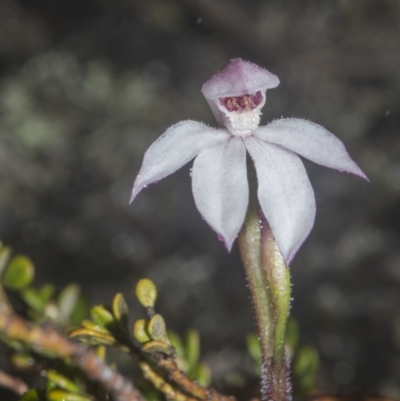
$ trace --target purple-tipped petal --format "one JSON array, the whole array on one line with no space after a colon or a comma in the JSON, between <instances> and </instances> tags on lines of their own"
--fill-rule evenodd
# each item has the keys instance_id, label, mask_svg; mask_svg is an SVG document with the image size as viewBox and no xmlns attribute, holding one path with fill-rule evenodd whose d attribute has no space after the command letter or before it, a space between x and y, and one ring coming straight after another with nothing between
<instances>
[{"instance_id":1,"label":"purple-tipped petal","mask_svg":"<svg viewBox=\"0 0 400 401\"><path fill-rule=\"evenodd\" d=\"M171 127L159 138L152 144L145 154L142 166L135 180L130 201L130 204L139 192L148 185L159 181L177 170L199 154L202 150L206 148L227 140L230 136L228 132L211 128L202 123L188 120L179 123Z\"/></svg>"},{"instance_id":2,"label":"purple-tipped petal","mask_svg":"<svg viewBox=\"0 0 400 401\"><path fill-rule=\"evenodd\" d=\"M192 185L196 206L206 221L220 236L229 251L243 224L247 210L249 193L248 186L246 164L246 150L241 138L232 138L227 141L202 151L194 161L192 172Z\"/></svg>"},{"instance_id":3,"label":"purple-tipped petal","mask_svg":"<svg viewBox=\"0 0 400 401\"><path fill-rule=\"evenodd\" d=\"M318 164L334 169L351 173L368 180L366 176L354 161L350 157L343 143L334 135L320 125L301 119L288 118L276 120L265 126L257 129L254 133L255 136L267 142L279 145L296 153Z\"/></svg>"},{"instance_id":4,"label":"purple-tipped petal","mask_svg":"<svg viewBox=\"0 0 400 401\"><path fill-rule=\"evenodd\" d=\"M228 97L240 96L246 94L251 94L271 88L273 88L279 85L279 80L277 76L262 68L253 63L237 58L231 60L226 67L219 71L203 84L202 89L204 96L208 99L214 99Z\"/></svg>"},{"instance_id":5,"label":"purple-tipped petal","mask_svg":"<svg viewBox=\"0 0 400 401\"><path fill-rule=\"evenodd\" d=\"M256 137L248 137L244 139L246 147L254 161L258 180L258 198L263 212L270 226L275 239L287 265L289 264L300 247L309 234L313 226L316 210L314 193L303 164L301 160L297 155L278 146L264 142Z\"/></svg>"}]
</instances>

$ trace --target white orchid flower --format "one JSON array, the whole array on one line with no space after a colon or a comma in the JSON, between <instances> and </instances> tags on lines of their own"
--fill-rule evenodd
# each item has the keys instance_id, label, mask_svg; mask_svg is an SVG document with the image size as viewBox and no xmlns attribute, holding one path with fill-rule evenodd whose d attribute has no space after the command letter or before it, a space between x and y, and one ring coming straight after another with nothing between
<instances>
[{"instance_id":1,"label":"white orchid flower","mask_svg":"<svg viewBox=\"0 0 400 401\"><path fill-rule=\"evenodd\" d=\"M259 128L261 110L266 100L266 90L279 85L279 79L272 73L252 63L234 58L225 68L218 72L202 86L202 91L219 123L226 128L216 129L199 122L187 120L170 127L163 135L152 144L145 154L141 169L134 183L130 203L143 188L173 173L195 157L192 172L192 188L196 206L206 221L223 241L229 252L243 224L248 206L249 192L246 165L246 151L250 154L256 169L258 184L258 200L286 264L289 264L311 230L315 219L316 207L313 189L299 155L323 166L354 174L367 180L366 176L348 154L343 144L338 138L321 126L306 120L290 118L276 120Z\"/></svg>"}]
</instances>

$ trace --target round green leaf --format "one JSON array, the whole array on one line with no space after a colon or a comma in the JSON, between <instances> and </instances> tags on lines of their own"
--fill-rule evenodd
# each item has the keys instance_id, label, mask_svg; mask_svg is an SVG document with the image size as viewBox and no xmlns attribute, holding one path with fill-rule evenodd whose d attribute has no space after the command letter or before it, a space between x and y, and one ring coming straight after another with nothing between
<instances>
[{"instance_id":1,"label":"round green leaf","mask_svg":"<svg viewBox=\"0 0 400 401\"><path fill-rule=\"evenodd\" d=\"M9 263L4 272L3 278L3 282L4 286L10 289L15 290L20 290L26 288L32 281L34 277L34 266L31 260L23 255L19 255L11 259L10 263Z\"/></svg>"},{"instance_id":2,"label":"round green leaf","mask_svg":"<svg viewBox=\"0 0 400 401\"><path fill-rule=\"evenodd\" d=\"M151 337L149 335L147 331L147 324L146 320L142 319L138 319L135 323L133 327L133 332L135 339L141 343L145 343L151 341Z\"/></svg>"},{"instance_id":3,"label":"round green leaf","mask_svg":"<svg viewBox=\"0 0 400 401\"><path fill-rule=\"evenodd\" d=\"M141 279L137 284L135 293L139 301L144 307L149 308L153 308L157 297L157 289L154 283L149 279Z\"/></svg>"},{"instance_id":4,"label":"round green leaf","mask_svg":"<svg viewBox=\"0 0 400 401\"><path fill-rule=\"evenodd\" d=\"M113 314L103 306L102 305L98 305L93 307L90 311L90 315L94 323L98 324L97 325L109 328L115 325L115 320Z\"/></svg>"},{"instance_id":5,"label":"round green leaf","mask_svg":"<svg viewBox=\"0 0 400 401\"><path fill-rule=\"evenodd\" d=\"M46 401L46 396L44 391L35 389L31 389L22 395L22 396L19 401Z\"/></svg>"},{"instance_id":6,"label":"round green leaf","mask_svg":"<svg viewBox=\"0 0 400 401\"><path fill-rule=\"evenodd\" d=\"M59 390L52 390L50 391L49 391L47 396L49 401L90 401L90 398L84 396L63 391Z\"/></svg>"},{"instance_id":7,"label":"round green leaf","mask_svg":"<svg viewBox=\"0 0 400 401\"><path fill-rule=\"evenodd\" d=\"M147 327L147 331L152 339L154 340L161 341L169 345L170 345L170 343L166 330L166 325L164 320L162 316L158 314L157 314L152 317L148 323Z\"/></svg>"}]
</instances>

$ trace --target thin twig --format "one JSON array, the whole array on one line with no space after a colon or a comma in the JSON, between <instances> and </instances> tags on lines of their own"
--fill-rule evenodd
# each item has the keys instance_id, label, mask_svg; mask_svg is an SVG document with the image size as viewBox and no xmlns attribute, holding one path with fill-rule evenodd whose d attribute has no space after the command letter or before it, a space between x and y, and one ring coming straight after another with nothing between
<instances>
[{"instance_id":1,"label":"thin twig","mask_svg":"<svg viewBox=\"0 0 400 401\"><path fill-rule=\"evenodd\" d=\"M5 338L20 341L30 346L37 352L51 352L56 357L64 359L71 359L73 363L85 372L89 379L100 383L112 396L115 401L146 401L143 397L130 381L125 378L118 372L112 369L97 357L95 353L78 344L72 342L64 338L62 335L52 328L42 328L27 322L15 314L2 313L0 316L0 332Z\"/></svg>"},{"instance_id":2,"label":"thin twig","mask_svg":"<svg viewBox=\"0 0 400 401\"><path fill-rule=\"evenodd\" d=\"M192 395L197 398L202 400L215 401L233 401L236 399L232 396L228 396L218 393L216 390L203 387L197 383L189 379L187 375L178 368L176 361L171 358L158 358L157 361L157 365L164 370L167 374L170 380L178 385L181 389L187 393Z\"/></svg>"},{"instance_id":3,"label":"thin twig","mask_svg":"<svg viewBox=\"0 0 400 401\"><path fill-rule=\"evenodd\" d=\"M0 386L3 387L10 389L10 390L19 395L21 395L25 393L29 389L27 385L22 379L8 375L8 374L1 370L0 371Z\"/></svg>"},{"instance_id":4,"label":"thin twig","mask_svg":"<svg viewBox=\"0 0 400 401\"><path fill-rule=\"evenodd\" d=\"M198 401L198 399L186 395L180 391L175 389L171 384L165 381L165 379L154 371L150 364L144 361L140 361L139 365L143 373L144 378L148 380L152 383L154 387L163 393L168 400L181 401Z\"/></svg>"}]
</instances>

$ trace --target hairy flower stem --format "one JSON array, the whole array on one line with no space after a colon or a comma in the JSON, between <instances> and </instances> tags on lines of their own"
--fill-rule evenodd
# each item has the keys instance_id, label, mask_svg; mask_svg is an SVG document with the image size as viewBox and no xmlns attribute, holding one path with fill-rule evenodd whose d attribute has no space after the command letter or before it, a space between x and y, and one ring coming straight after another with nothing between
<instances>
[{"instance_id":1,"label":"hairy flower stem","mask_svg":"<svg viewBox=\"0 0 400 401\"><path fill-rule=\"evenodd\" d=\"M287 321L289 313L291 297L291 287L290 274L289 270L285 264L281 254L275 241L268 223L262 215L262 254L263 266L266 272L267 280L271 291L274 308L275 327L274 350L274 363L279 364L285 361L285 338Z\"/></svg>"},{"instance_id":2,"label":"hairy flower stem","mask_svg":"<svg viewBox=\"0 0 400 401\"><path fill-rule=\"evenodd\" d=\"M259 335L262 357L262 392L263 400L274 401L291 401L291 386L289 378L289 367L284 348L284 341L290 301L290 276L275 242L269 227L262 213L258 211L258 205L254 202L249 207L244 225L239 235L239 248L247 277L254 306Z\"/></svg>"}]
</instances>

